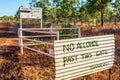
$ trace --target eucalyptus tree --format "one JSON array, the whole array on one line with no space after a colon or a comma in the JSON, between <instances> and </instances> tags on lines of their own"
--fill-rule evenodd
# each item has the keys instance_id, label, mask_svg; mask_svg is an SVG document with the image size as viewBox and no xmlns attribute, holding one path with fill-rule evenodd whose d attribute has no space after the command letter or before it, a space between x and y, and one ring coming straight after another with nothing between
<instances>
[{"instance_id":1,"label":"eucalyptus tree","mask_svg":"<svg viewBox=\"0 0 120 80\"><path fill-rule=\"evenodd\" d=\"M112 3L115 15L115 21L114 21L116 25L117 20L116 22L116 18L120 20L120 0L116 0Z\"/></svg>"},{"instance_id":2,"label":"eucalyptus tree","mask_svg":"<svg viewBox=\"0 0 120 80\"><path fill-rule=\"evenodd\" d=\"M96 13L94 12L99 11L101 14L101 26L103 26L104 22L104 12L106 8L110 5L111 1L112 0L87 0L87 1L89 4L88 9L90 13Z\"/></svg>"},{"instance_id":3,"label":"eucalyptus tree","mask_svg":"<svg viewBox=\"0 0 120 80\"><path fill-rule=\"evenodd\" d=\"M110 7L106 8L104 12L104 20L108 22L109 22L109 25L114 19L115 13L113 9L112 7L111 9L111 5Z\"/></svg>"},{"instance_id":4,"label":"eucalyptus tree","mask_svg":"<svg viewBox=\"0 0 120 80\"><path fill-rule=\"evenodd\" d=\"M77 5L78 5L80 1L78 0L63 0L59 1L60 6L59 4L59 6L61 11L61 16L65 19L65 23L70 23L68 22L72 20L70 20L71 16L72 18L76 16L77 10ZM74 20L75 20L75 19L74 18Z\"/></svg>"},{"instance_id":5,"label":"eucalyptus tree","mask_svg":"<svg viewBox=\"0 0 120 80\"><path fill-rule=\"evenodd\" d=\"M51 11L49 5L50 7L50 0L29 0L29 3L31 7L38 7L42 8L42 12L43 20L47 21L46 20L48 19L50 12Z\"/></svg>"},{"instance_id":6,"label":"eucalyptus tree","mask_svg":"<svg viewBox=\"0 0 120 80\"><path fill-rule=\"evenodd\" d=\"M82 4L79 10L80 14L79 16L82 23L83 22L88 22L90 17L89 10L88 12L89 3L84 3L84 5ZM82 3L83 3L83 2L82 1Z\"/></svg>"},{"instance_id":7,"label":"eucalyptus tree","mask_svg":"<svg viewBox=\"0 0 120 80\"><path fill-rule=\"evenodd\" d=\"M43 15L44 19L49 19L46 17L50 17L49 18L57 20L57 19L61 19L67 23L72 20L69 20L77 15L76 12L77 14L77 8L76 10L78 3L79 5L80 0L30 0L30 1L32 5L33 6L37 7L41 7L43 10Z\"/></svg>"}]
</instances>

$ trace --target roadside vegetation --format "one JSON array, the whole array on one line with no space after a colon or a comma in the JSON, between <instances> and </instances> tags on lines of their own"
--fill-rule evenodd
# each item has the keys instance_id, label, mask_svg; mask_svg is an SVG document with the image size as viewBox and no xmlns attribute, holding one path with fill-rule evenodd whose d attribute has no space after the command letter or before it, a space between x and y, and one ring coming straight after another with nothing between
<instances>
[{"instance_id":1,"label":"roadside vegetation","mask_svg":"<svg viewBox=\"0 0 120 80\"><path fill-rule=\"evenodd\" d=\"M99 26L99 25L104 26L105 21L106 22L110 24L112 24L111 23L116 25L120 20L120 1L118 0L29 0L30 7L38 7L42 8L43 23L44 22L45 22L53 24L53 27L56 24L60 23L65 24L73 23L73 25L76 25L78 23L84 24L85 22L88 26L92 27ZM15 16L4 16L0 17L0 20L3 21L19 21L19 8L16 12Z\"/></svg>"},{"instance_id":2,"label":"roadside vegetation","mask_svg":"<svg viewBox=\"0 0 120 80\"><path fill-rule=\"evenodd\" d=\"M41 7L43 10L42 14L43 18L43 27L49 27L49 25L51 25L56 28L60 27L64 28L75 27L80 27L81 29L81 35L82 37L103 35L112 34L116 35L115 36L115 59L114 64L110 71L109 70L105 70L101 72L96 73L89 75L74 79L75 80L110 80L108 79L115 80L120 80L120 0L29 0L30 7ZM0 80L54 80L55 78L55 64L54 59L49 57L26 49L24 50L24 54L21 54L18 45L18 36L17 30L19 27L19 8L18 10L14 16L4 16L0 17L0 66ZM33 28L39 27L39 21L37 20L25 19L27 20L23 20L23 27L35 27ZM47 47L49 47L44 45L43 44L42 49L47 52ZM67 33L69 33L65 31L60 31L60 34ZM76 31L69 31L70 33L74 33ZM45 48L44 50L43 47Z\"/></svg>"}]
</instances>

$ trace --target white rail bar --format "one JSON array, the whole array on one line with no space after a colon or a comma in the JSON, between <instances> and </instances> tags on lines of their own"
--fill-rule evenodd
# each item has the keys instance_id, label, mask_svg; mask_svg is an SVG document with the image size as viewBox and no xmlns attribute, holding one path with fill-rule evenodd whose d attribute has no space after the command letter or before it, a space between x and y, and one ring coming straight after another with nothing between
<instances>
[{"instance_id":1,"label":"white rail bar","mask_svg":"<svg viewBox=\"0 0 120 80\"><path fill-rule=\"evenodd\" d=\"M43 29L39 28L25 28L20 30L52 30L50 29L54 30L58 30L69 29L67 30L79 29L77 28L41 28Z\"/></svg>"},{"instance_id":2,"label":"white rail bar","mask_svg":"<svg viewBox=\"0 0 120 80\"><path fill-rule=\"evenodd\" d=\"M53 37L58 35L39 35L37 36L24 36L20 38L31 38L42 37Z\"/></svg>"},{"instance_id":3,"label":"white rail bar","mask_svg":"<svg viewBox=\"0 0 120 80\"><path fill-rule=\"evenodd\" d=\"M63 35L58 35L61 36L74 36L79 34L65 34Z\"/></svg>"},{"instance_id":4,"label":"white rail bar","mask_svg":"<svg viewBox=\"0 0 120 80\"><path fill-rule=\"evenodd\" d=\"M48 32L44 31L33 31L23 30L21 31L29 32L33 32L40 33L51 34L57 34L57 32L53 32L49 31Z\"/></svg>"},{"instance_id":5,"label":"white rail bar","mask_svg":"<svg viewBox=\"0 0 120 80\"><path fill-rule=\"evenodd\" d=\"M26 40L31 41L43 44L54 45L54 43L46 42L36 40L24 38L22 39Z\"/></svg>"},{"instance_id":6,"label":"white rail bar","mask_svg":"<svg viewBox=\"0 0 120 80\"><path fill-rule=\"evenodd\" d=\"M23 46L23 47L28 49L39 53L44 54L53 58L54 58L54 55L48 54L50 53L45 53L45 52L34 49L26 46Z\"/></svg>"},{"instance_id":7,"label":"white rail bar","mask_svg":"<svg viewBox=\"0 0 120 80\"><path fill-rule=\"evenodd\" d=\"M26 46L31 46L40 45L40 43L36 44L23 44Z\"/></svg>"},{"instance_id":8,"label":"white rail bar","mask_svg":"<svg viewBox=\"0 0 120 80\"><path fill-rule=\"evenodd\" d=\"M53 37L58 35L39 35L40 36L24 36L19 38L31 38L44 37ZM79 37L79 34L65 34L63 35L59 35L60 36L71 36L72 35L73 36L78 35Z\"/></svg>"}]
</instances>

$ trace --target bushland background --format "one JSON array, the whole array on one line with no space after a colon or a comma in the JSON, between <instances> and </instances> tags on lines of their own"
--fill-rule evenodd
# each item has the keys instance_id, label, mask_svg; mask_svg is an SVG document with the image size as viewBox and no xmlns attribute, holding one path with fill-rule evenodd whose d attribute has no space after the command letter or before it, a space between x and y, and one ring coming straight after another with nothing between
<instances>
[{"instance_id":1,"label":"bushland background","mask_svg":"<svg viewBox=\"0 0 120 80\"><path fill-rule=\"evenodd\" d=\"M115 60L114 65L110 71L108 70L104 70L104 71L89 75L74 79L75 80L110 80L108 79L115 80L120 80L120 0L29 0L30 7L41 7L43 10L42 14L43 18L43 27L47 27L48 28L51 26L56 28L59 27L80 27L81 29L81 35L82 37L93 36L109 34L114 34L115 36ZM24 54L20 54L20 50L18 46L18 36L17 31L19 27L19 8L18 10L14 16L4 16L0 17L0 68L0 79L3 80L54 80L55 76L55 64L54 59L51 58L44 55L27 50L24 51ZM35 28L40 26L38 25L40 25L38 20L25 19L24 21L23 19L23 27L28 28L32 27Z\"/></svg>"}]
</instances>

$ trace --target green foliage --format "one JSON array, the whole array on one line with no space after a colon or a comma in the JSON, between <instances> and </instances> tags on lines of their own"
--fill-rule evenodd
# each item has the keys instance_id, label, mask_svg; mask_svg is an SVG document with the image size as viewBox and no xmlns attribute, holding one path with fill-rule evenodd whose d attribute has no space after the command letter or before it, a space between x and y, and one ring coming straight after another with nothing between
<instances>
[{"instance_id":1,"label":"green foliage","mask_svg":"<svg viewBox=\"0 0 120 80\"><path fill-rule=\"evenodd\" d=\"M70 29L71 28L74 28L69 24L65 25L67 24L63 24L62 23L61 28L69 28L69 29L63 29L59 31L59 34L62 35L69 35L70 33L70 36L61 36L60 39L62 38L63 39L67 39L76 37L73 35L77 33L77 30Z\"/></svg>"},{"instance_id":2,"label":"green foliage","mask_svg":"<svg viewBox=\"0 0 120 80\"><path fill-rule=\"evenodd\" d=\"M20 13L19 15L20 10L18 8L18 10L15 15L16 16L4 16L0 17L0 20L3 21L11 21L11 22L15 21L19 21L19 17Z\"/></svg>"},{"instance_id":3,"label":"green foliage","mask_svg":"<svg viewBox=\"0 0 120 80\"><path fill-rule=\"evenodd\" d=\"M15 20L18 21L19 21L20 17L20 7L19 7L15 15ZM21 5L21 7L22 7L22 6Z\"/></svg>"},{"instance_id":4,"label":"green foliage","mask_svg":"<svg viewBox=\"0 0 120 80\"><path fill-rule=\"evenodd\" d=\"M40 1L34 0L30 0L30 3L32 3L32 6L39 7L41 7L43 10L43 20L46 21L52 22L56 22L56 20L59 21L61 20L65 22L66 23L68 23L72 17L78 16L75 14L79 13L76 11L78 11L77 6L78 8L77 4L78 5L80 1L78 0L38 0ZM75 22L75 19L74 20Z\"/></svg>"},{"instance_id":5,"label":"green foliage","mask_svg":"<svg viewBox=\"0 0 120 80\"><path fill-rule=\"evenodd\" d=\"M79 21L83 23L84 22L86 22L90 24L92 23L94 26L97 25L97 22L101 22L101 25L103 25L103 22L106 21L113 21L115 19L116 21L116 19L120 20L120 0L113 0L115 1L111 0L29 0L29 3L31 7L40 7L42 8L42 12L43 20L44 22L57 23L67 24L73 22L74 22L74 25ZM15 16L15 20L18 21L19 21L19 8Z\"/></svg>"},{"instance_id":6,"label":"green foliage","mask_svg":"<svg viewBox=\"0 0 120 80\"><path fill-rule=\"evenodd\" d=\"M110 22L114 20L116 23L118 19L119 21L120 19L120 0L29 0L29 3L31 7L40 7L42 8L42 12L43 20L44 22L57 23L67 24L73 22L74 22L74 25L79 21L83 23L84 22L88 22L90 24L92 23L93 25L97 25L97 22L101 22L101 24L102 26L104 21L108 21ZM20 10L18 8L18 10L15 15L16 16L4 16L0 17L0 20L3 21L19 21L19 19L20 13L19 15Z\"/></svg>"},{"instance_id":7,"label":"green foliage","mask_svg":"<svg viewBox=\"0 0 120 80\"><path fill-rule=\"evenodd\" d=\"M120 0L114 0L116 1L112 3L113 8L114 12L116 18L120 20Z\"/></svg>"},{"instance_id":8,"label":"green foliage","mask_svg":"<svg viewBox=\"0 0 120 80\"><path fill-rule=\"evenodd\" d=\"M97 11L99 11L101 14L101 24L103 27L104 17L104 12L105 10L111 2L111 0L87 0L88 2L87 1L88 5L87 7L90 8L88 10L89 14L93 14Z\"/></svg>"},{"instance_id":9,"label":"green foliage","mask_svg":"<svg viewBox=\"0 0 120 80\"><path fill-rule=\"evenodd\" d=\"M15 17L13 16L2 16L1 18L0 16L0 20L3 21L15 21Z\"/></svg>"}]
</instances>

